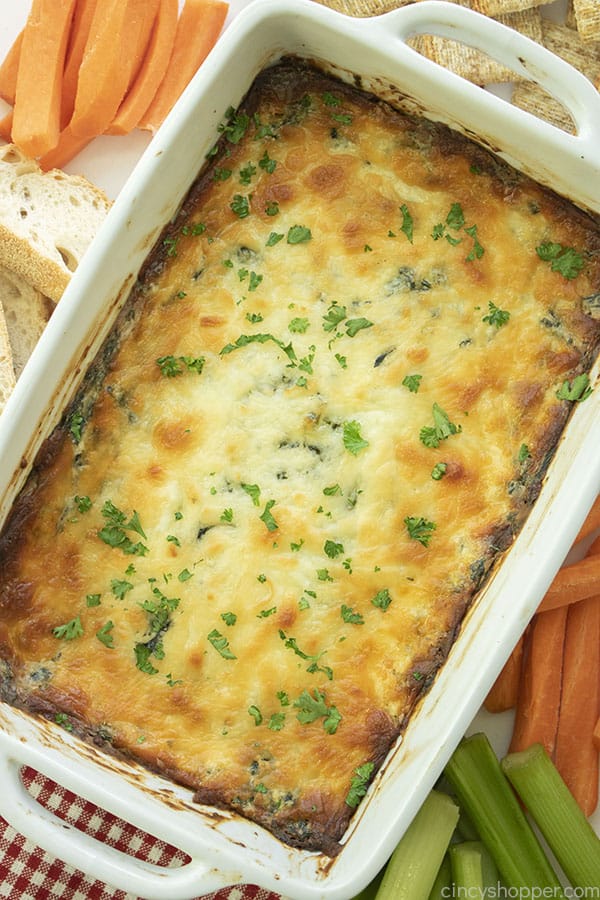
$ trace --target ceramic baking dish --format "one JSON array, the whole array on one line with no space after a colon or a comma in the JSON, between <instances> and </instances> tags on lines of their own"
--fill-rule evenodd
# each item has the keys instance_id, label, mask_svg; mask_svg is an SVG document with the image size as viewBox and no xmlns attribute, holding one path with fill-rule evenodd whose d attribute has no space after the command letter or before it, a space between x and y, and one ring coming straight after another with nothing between
<instances>
[{"instance_id":1,"label":"ceramic baking dish","mask_svg":"<svg viewBox=\"0 0 600 900\"><path fill-rule=\"evenodd\" d=\"M332 73L349 80L360 74L362 87L469 134L520 169L591 211L600 212L600 98L588 80L538 45L495 22L455 5L426 1L371 19L351 19L307 0L256 0L234 21L136 167L75 276L23 374L0 422L0 522L4 519L40 445L55 424L124 302L148 251L177 208L198 171L228 107L237 105L261 68L290 53L316 61ZM147 900L184 900L234 883L255 883L297 900L345 900L355 895L383 865L477 711L485 695L560 564L600 486L600 391L595 390L585 403L577 405L532 512L521 534L469 613L448 660L414 716L402 741L393 749L358 810L336 859L288 847L254 824L229 813L193 804L190 791L83 743L52 723L40 721L5 704L0 705L0 815L32 841L90 875ZM570 109L578 134L568 135L451 74L415 53L406 43L410 35L429 32L454 38L486 51L516 71L541 83ZM161 869L120 853L75 830L38 805L23 787L19 773L22 765L30 765L85 798L183 850L190 859L180 868Z\"/></svg>"}]
</instances>

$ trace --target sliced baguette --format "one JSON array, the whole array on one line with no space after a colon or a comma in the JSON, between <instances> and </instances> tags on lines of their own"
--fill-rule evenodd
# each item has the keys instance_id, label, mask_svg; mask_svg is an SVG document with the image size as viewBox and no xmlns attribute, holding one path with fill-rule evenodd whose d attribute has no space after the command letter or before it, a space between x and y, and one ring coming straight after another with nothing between
<instances>
[{"instance_id":1,"label":"sliced baguette","mask_svg":"<svg viewBox=\"0 0 600 900\"><path fill-rule=\"evenodd\" d=\"M16 381L13 365L12 353L2 304L0 301L0 416L11 393Z\"/></svg>"},{"instance_id":2,"label":"sliced baguette","mask_svg":"<svg viewBox=\"0 0 600 900\"><path fill-rule=\"evenodd\" d=\"M0 268L0 303L3 309L6 330L12 358L13 379L12 385L19 376L41 335L51 315L54 304L19 275L5 268ZM0 369L2 369L2 351L0 342Z\"/></svg>"},{"instance_id":3,"label":"sliced baguette","mask_svg":"<svg viewBox=\"0 0 600 900\"><path fill-rule=\"evenodd\" d=\"M111 203L102 191L82 177L68 174L58 169L43 172L35 161L28 158L13 143L0 147L0 265L19 275L43 295L57 302L60 298L78 264L105 217Z\"/></svg>"}]
</instances>

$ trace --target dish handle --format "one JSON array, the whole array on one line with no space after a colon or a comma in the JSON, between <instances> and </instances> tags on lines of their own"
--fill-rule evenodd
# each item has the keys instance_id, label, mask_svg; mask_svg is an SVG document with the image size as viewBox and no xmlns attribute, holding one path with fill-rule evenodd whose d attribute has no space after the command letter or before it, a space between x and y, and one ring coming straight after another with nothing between
<instances>
[{"instance_id":1,"label":"dish handle","mask_svg":"<svg viewBox=\"0 0 600 900\"><path fill-rule=\"evenodd\" d=\"M232 885L223 876L199 859L193 859L177 867L165 867L146 862L108 845L70 825L39 804L27 790L21 778L20 769L25 763L9 753L0 753L0 815L23 836L54 856L91 877L146 900L185 900Z\"/></svg>"},{"instance_id":2,"label":"dish handle","mask_svg":"<svg viewBox=\"0 0 600 900\"><path fill-rule=\"evenodd\" d=\"M391 31L405 43L414 35L431 33L469 45L487 54L530 81L535 81L564 106L571 116L576 128L576 135L569 135L543 121L543 126L560 132L561 138L572 138L581 148L588 147L591 158L596 151L600 137L600 95L592 83L580 72L545 47L512 28L468 8L438 0L424 0L370 19L372 26L387 33ZM449 79L460 78L453 73L448 72ZM516 113L528 116L524 111L513 108Z\"/></svg>"}]
</instances>

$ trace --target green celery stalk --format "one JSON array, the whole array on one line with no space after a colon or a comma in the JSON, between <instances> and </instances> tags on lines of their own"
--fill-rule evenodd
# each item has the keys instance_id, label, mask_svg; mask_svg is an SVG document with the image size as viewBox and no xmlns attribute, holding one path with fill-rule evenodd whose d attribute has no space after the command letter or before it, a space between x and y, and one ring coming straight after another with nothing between
<instances>
[{"instance_id":1,"label":"green celery stalk","mask_svg":"<svg viewBox=\"0 0 600 900\"><path fill-rule=\"evenodd\" d=\"M376 896L376 900L428 900L431 891L458 820L459 811L457 806L449 796L433 789L429 794L388 861L381 884Z\"/></svg>"},{"instance_id":2,"label":"green celery stalk","mask_svg":"<svg viewBox=\"0 0 600 900\"><path fill-rule=\"evenodd\" d=\"M534 744L526 750L509 754L502 760L501 767L529 811L573 887L587 888L598 888L600 884L600 840L542 745Z\"/></svg>"},{"instance_id":3,"label":"green celery stalk","mask_svg":"<svg viewBox=\"0 0 600 900\"><path fill-rule=\"evenodd\" d=\"M353 897L353 900L375 900L385 869L385 866L361 892Z\"/></svg>"},{"instance_id":4,"label":"green celery stalk","mask_svg":"<svg viewBox=\"0 0 600 900\"><path fill-rule=\"evenodd\" d=\"M486 736L480 733L463 739L446 766L445 774L451 784L461 806L465 808L481 838L496 863L502 879L508 888L550 889L553 900L565 900L561 885L502 770L499 762Z\"/></svg>"},{"instance_id":5,"label":"green celery stalk","mask_svg":"<svg viewBox=\"0 0 600 900\"><path fill-rule=\"evenodd\" d=\"M449 855L447 852L443 859L431 890L429 896L428 900L447 900L451 897L452 877L452 869Z\"/></svg>"},{"instance_id":6,"label":"green celery stalk","mask_svg":"<svg viewBox=\"0 0 600 900\"><path fill-rule=\"evenodd\" d=\"M483 897L483 887L484 889L481 852L476 842L469 842L453 844L449 850L453 882L458 889L458 896L475 897Z\"/></svg>"}]
</instances>

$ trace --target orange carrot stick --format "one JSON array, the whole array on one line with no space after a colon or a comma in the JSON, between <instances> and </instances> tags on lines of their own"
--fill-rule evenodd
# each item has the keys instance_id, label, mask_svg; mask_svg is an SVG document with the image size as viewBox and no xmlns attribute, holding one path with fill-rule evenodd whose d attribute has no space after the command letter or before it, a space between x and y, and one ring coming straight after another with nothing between
<instances>
[{"instance_id":1,"label":"orange carrot stick","mask_svg":"<svg viewBox=\"0 0 600 900\"><path fill-rule=\"evenodd\" d=\"M594 502L586 517L576 538L575 543L583 539L600 527L600 494Z\"/></svg>"},{"instance_id":2,"label":"orange carrot stick","mask_svg":"<svg viewBox=\"0 0 600 900\"><path fill-rule=\"evenodd\" d=\"M522 636L517 643L489 692L484 702L484 706L487 711L494 713L503 712L516 707L518 699L524 643L524 636Z\"/></svg>"},{"instance_id":3,"label":"orange carrot stick","mask_svg":"<svg viewBox=\"0 0 600 900\"><path fill-rule=\"evenodd\" d=\"M178 0L161 0L159 5L147 50L136 77L111 124L107 130L109 134L126 134L133 130L148 107L166 73L171 55L177 25L178 9Z\"/></svg>"},{"instance_id":4,"label":"orange carrot stick","mask_svg":"<svg viewBox=\"0 0 600 900\"><path fill-rule=\"evenodd\" d=\"M10 143L12 139L11 136L13 117L13 112L11 109L0 121L0 138L8 143Z\"/></svg>"},{"instance_id":5,"label":"orange carrot stick","mask_svg":"<svg viewBox=\"0 0 600 900\"><path fill-rule=\"evenodd\" d=\"M186 0L178 22L173 50L167 71L154 98L141 118L138 127L154 132L157 130L216 42L221 31L228 11L228 4L219 0Z\"/></svg>"},{"instance_id":6,"label":"orange carrot stick","mask_svg":"<svg viewBox=\"0 0 600 900\"><path fill-rule=\"evenodd\" d=\"M599 771L599 750L594 746L593 731L600 712L600 595L586 599L568 607L563 662L562 689L555 748L554 761L563 779L571 791L586 816L592 815L598 801Z\"/></svg>"},{"instance_id":7,"label":"orange carrot stick","mask_svg":"<svg viewBox=\"0 0 600 900\"><path fill-rule=\"evenodd\" d=\"M0 67L0 97L12 107L15 101L16 85L21 48L23 37L23 29L13 43Z\"/></svg>"},{"instance_id":8,"label":"orange carrot stick","mask_svg":"<svg viewBox=\"0 0 600 900\"><path fill-rule=\"evenodd\" d=\"M57 143L60 129L60 110L63 70L67 44L76 0L33 0L31 10L23 32L16 87L12 139L23 152L32 157L41 156Z\"/></svg>"},{"instance_id":9,"label":"orange carrot stick","mask_svg":"<svg viewBox=\"0 0 600 900\"><path fill-rule=\"evenodd\" d=\"M90 27L88 38L80 68L73 114L69 123L73 135L77 137L93 137L103 133L111 122L125 94L129 83L131 62L127 57L135 43L145 0L104 0L97 4Z\"/></svg>"},{"instance_id":10,"label":"orange carrot stick","mask_svg":"<svg viewBox=\"0 0 600 900\"><path fill-rule=\"evenodd\" d=\"M38 164L43 171L56 168L63 168L80 152L90 143L93 137L78 137L74 135L68 125L60 134L58 144L38 159Z\"/></svg>"},{"instance_id":11,"label":"orange carrot stick","mask_svg":"<svg viewBox=\"0 0 600 900\"><path fill-rule=\"evenodd\" d=\"M61 127L65 128L71 118L73 112L80 68L87 43L93 18L98 0L78 0L73 20L69 45L67 51L63 80L61 112Z\"/></svg>"},{"instance_id":12,"label":"orange carrot stick","mask_svg":"<svg viewBox=\"0 0 600 900\"><path fill-rule=\"evenodd\" d=\"M555 754L556 765L586 815L590 816L597 806L600 765L598 753L600 746L600 646L600 594L569 606L566 625L562 691ZM596 537L588 549L587 557L600 554L600 537Z\"/></svg>"},{"instance_id":13,"label":"orange carrot stick","mask_svg":"<svg viewBox=\"0 0 600 900\"><path fill-rule=\"evenodd\" d=\"M600 718L599 716L594 727L593 734L593 740L596 748L600 753Z\"/></svg>"},{"instance_id":14,"label":"orange carrot stick","mask_svg":"<svg viewBox=\"0 0 600 900\"><path fill-rule=\"evenodd\" d=\"M563 650L567 615L567 607L563 606L546 612L536 614L525 642L521 681L510 748L510 752L523 750L537 741L544 746L549 755L553 755L556 737L561 690Z\"/></svg>"},{"instance_id":15,"label":"orange carrot stick","mask_svg":"<svg viewBox=\"0 0 600 900\"><path fill-rule=\"evenodd\" d=\"M572 604L600 593L600 554L594 553L576 562L561 568L556 575L538 608L539 612L551 610L563 605Z\"/></svg>"}]
</instances>

